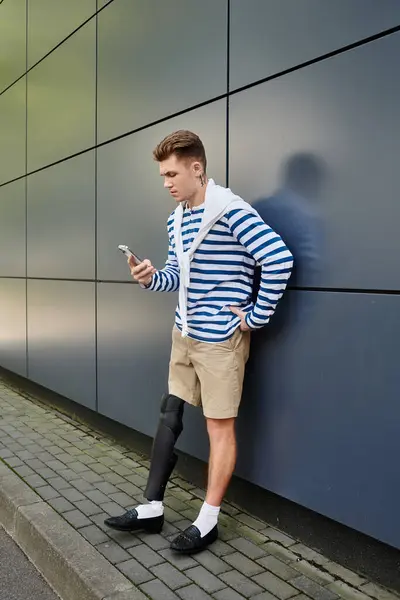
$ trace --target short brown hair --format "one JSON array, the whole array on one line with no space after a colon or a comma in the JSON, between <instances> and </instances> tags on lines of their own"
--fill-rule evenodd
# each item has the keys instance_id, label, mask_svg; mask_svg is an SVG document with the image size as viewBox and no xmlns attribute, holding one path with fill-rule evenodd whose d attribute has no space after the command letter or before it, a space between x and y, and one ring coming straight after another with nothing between
<instances>
[{"instance_id":1,"label":"short brown hair","mask_svg":"<svg viewBox=\"0 0 400 600\"><path fill-rule=\"evenodd\" d=\"M202 163L205 173L207 164L205 150L202 142L196 134L187 130L178 130L165 137L156 147L153 152L154 159L158 162L164 161L174 154L179 158L184 158L195 159Z\"/></svg>"}]
</instances>

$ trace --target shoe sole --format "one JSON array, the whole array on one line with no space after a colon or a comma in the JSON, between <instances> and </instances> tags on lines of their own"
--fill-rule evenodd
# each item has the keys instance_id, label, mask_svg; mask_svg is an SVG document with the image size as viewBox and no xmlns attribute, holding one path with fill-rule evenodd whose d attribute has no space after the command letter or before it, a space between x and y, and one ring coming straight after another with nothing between
<instances>
[{"instance_id":1,"label":"shoe sole","mask_svg":"<svg viewBox=\"0 0 400 600\"><path fill-rule=\"evenodd\" d=\"M163 527L163 523L160 525L154 526L140 526L132 528L133 527L122 527L124 526L119 527L114 525L106 524L106 526L110 528L118 531L131 533L134 532L145 531L149 533L160 533Z\"/></svg>"}]
</instances>

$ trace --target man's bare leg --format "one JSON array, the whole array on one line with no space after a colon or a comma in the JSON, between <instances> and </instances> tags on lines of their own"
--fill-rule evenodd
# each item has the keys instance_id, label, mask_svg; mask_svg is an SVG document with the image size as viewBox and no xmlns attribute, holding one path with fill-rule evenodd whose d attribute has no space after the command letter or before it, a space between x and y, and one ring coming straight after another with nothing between
<instances>
[{"instance_id":1,"label":"man's bare leg","mask_svg":"<svg viewBox=\"0 0 400 600\"><path fill-rule=\"evenodd\" d=\"M202 539L215 528L217 524L221 504L227 488L231 479L235 465L237 452L236 447L235 418L223 419L213 419L207 418L207 427L210 445L209 471L207 492L205 501L194 524L199 529Z\"/></svg>"}]
</instances>

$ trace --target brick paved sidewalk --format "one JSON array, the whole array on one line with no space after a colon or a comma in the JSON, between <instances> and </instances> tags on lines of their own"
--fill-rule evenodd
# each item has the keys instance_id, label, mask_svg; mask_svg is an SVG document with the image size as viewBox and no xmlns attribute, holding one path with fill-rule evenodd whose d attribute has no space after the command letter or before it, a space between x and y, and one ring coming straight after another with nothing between
<instances>
[{"instance_id":1,"label":"brick paved sidewalk","mask_svg":"<svg viewBox=\"0 0 400 600\"><path fill-rule=\"evenodd\" d=\"M294 597L298 600L334 600L341 597L347 600L398 600L398 596L331 561L274 528L227 503L223 504L220 520L220 539L207 550L192 557L175 556L169 549L169 541L178 531L187 527L197 515L205 492L176 477L172 479L166 494L166 523L161 535L140 533L135 535L111 531L103 526L103 520L143 501L143 492L148 472L148 460L89 428L22 396L0 380L0 458L91 543L102 554L150 598L156 600L200 600L208 598L219 600L239 600L243 598L262 600L286 600Z\"/></svg>"}]
</instances>

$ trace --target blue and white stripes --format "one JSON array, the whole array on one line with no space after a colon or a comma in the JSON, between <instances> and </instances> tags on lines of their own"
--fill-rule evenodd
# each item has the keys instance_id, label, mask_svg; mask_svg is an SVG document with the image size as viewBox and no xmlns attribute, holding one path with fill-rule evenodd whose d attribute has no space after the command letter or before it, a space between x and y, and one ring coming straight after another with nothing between
<instances>
[{"instance_id":1,"label":"blue and white stripes","mask_svg":"<svg viewBox=\"0 0 400 600\"><path fill-rule=\"evenodd\" d=\"M187 320L189 336L198 340L208 342L219 342L228 339L238 325L240 319L229 310L229 306L237 306L247 313L246 318L248 325L254 329L261 327L268 323L287 284L293 265L293 258L280 236L264 223L259 216L243 209L235 209L226 213L210 230L195 252L190 265L190 284L187 296ZM168 259L164 268L155 274L149 288L155 291L177 291L179 287L179 277L180 271L175 251L174 228L174 212L168 219L168 230L169 242ZM181 228L183 247L184 252L188 250L200 226L204 209L204 205L191 209L185 208ZM255 306L251 300L255 264L260 265L262 270L260 288ZM176 324L178 328L183 329L178 305L176 312Z\"/></svg>"}]
</instances>

